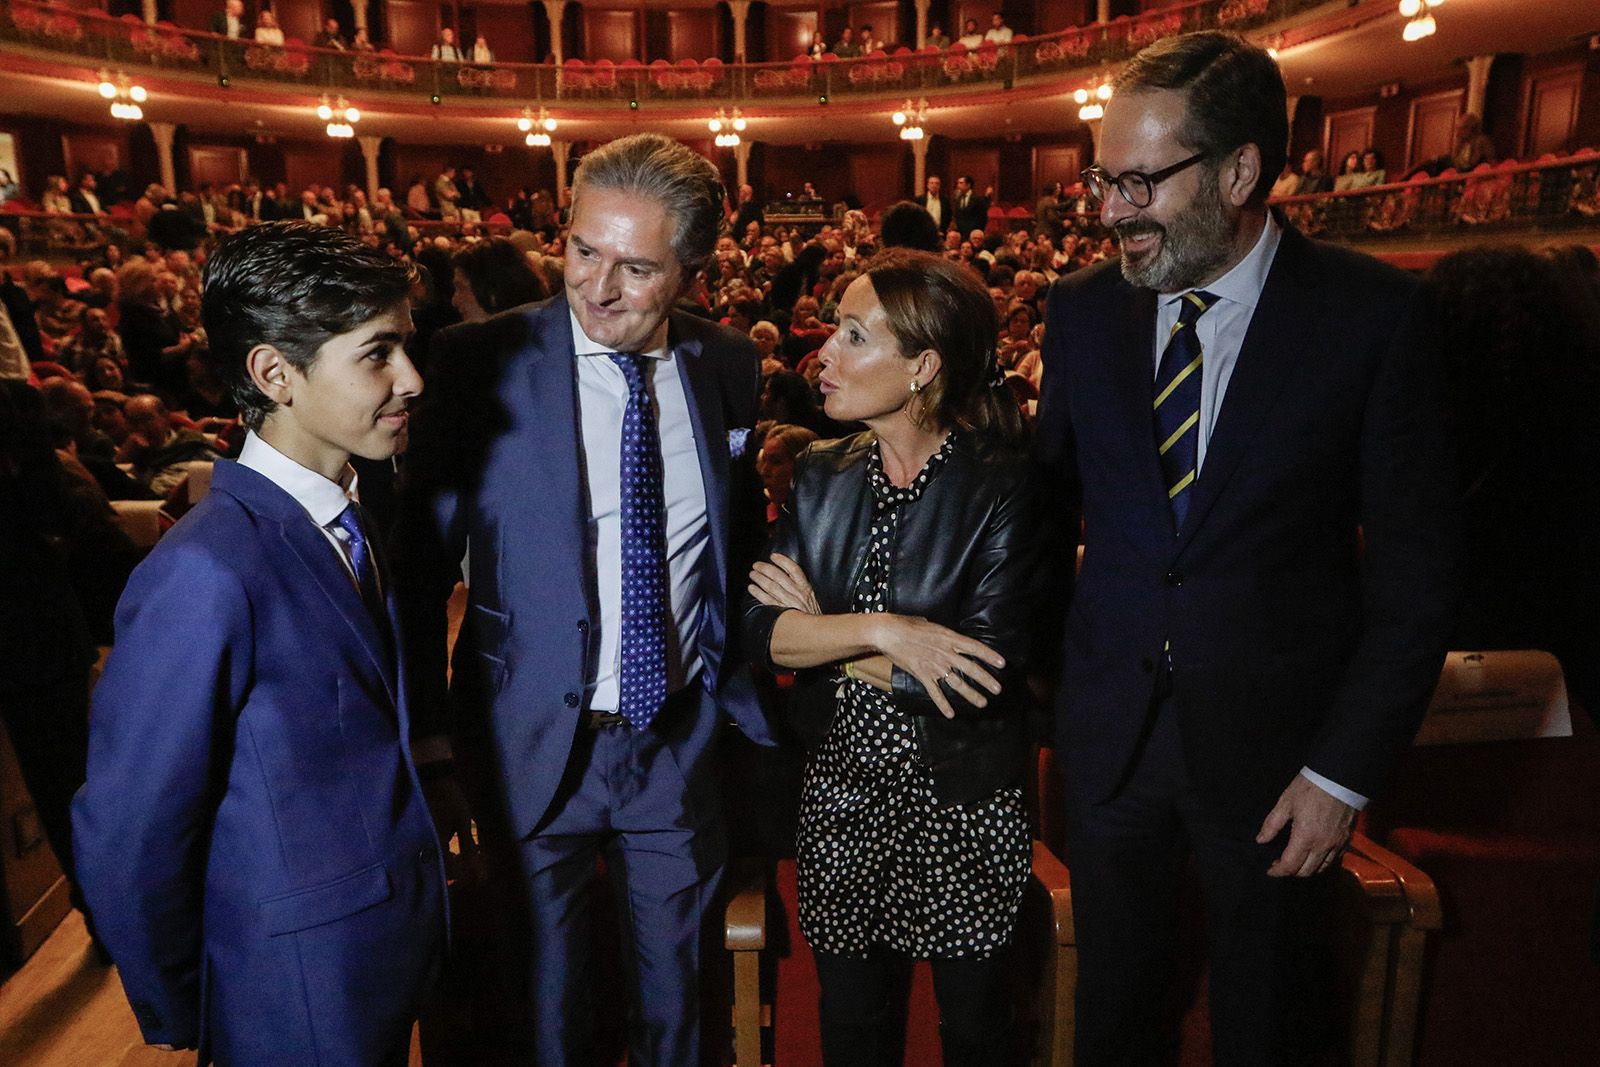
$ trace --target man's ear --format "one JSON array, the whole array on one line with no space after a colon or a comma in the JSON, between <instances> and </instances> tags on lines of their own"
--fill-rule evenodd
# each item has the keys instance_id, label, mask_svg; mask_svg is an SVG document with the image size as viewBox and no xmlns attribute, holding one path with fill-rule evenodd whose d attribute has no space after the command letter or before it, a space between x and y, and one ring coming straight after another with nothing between
<instances>
[{"instance_id":1,"label":"man's ear","mask_svg":"<svg viewBox=\"0 0 1600 1067\"><path fill-rule=\"evenodd\" d=\"M1236 150L1224 171L1221 184L1223 194L1235 208L1243 207L1253 195L1261 175L1261 156L1259 147L1251 142Z\"/></svg>"},{"instance_id":2,"label":"man's ear","mask_svg":"<svg viewBox=\"0 0 1600 1067\"><path fill-rule=\"evenodd\" d=\"M286 357L274 346L267 344L259 344L251 348L246 357L246 368L252 382L261 393L277 405L284 406L292 404L293 384L292 369Z\"/></svg>"}]
</instances>

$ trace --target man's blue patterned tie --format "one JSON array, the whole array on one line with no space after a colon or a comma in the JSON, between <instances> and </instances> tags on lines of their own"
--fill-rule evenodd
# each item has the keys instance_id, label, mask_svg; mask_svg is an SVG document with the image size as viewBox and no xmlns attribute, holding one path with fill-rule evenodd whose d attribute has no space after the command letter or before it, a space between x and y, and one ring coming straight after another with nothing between
<instances>
[{"instance_id":1,"label":"man's blue patterned tie","mask_svg":"<svg viewBox=\"0 0 1600 1067\"><path fill-rule=\"evenodd\" d=\"M371 554L359 514L359 505L351 502L334 520L335 524L346 533L351 562L362 599L382 631L387 627L386 612L379 587L376 566Z\"/></svg>"},{"instance_id":2,"label":"man's blue patterned tie","mask_svg":"<svg viewBox=\"0 0 1600 1067\"><path fill-rule=\"evenodd\" d=\"M667 696L667 626L669 611L669 584L665 530L663 475L656 405L646 386L646 358L636 353L615 353L612 357L627 378L629 396L622 427L620 477L621 502L622 598L618 710L637 730L647 728Z\"/></svg>"},{"instance_id":3,"label":"man's blue patterned tie","mask_svg":"<svg viewBox=\"0 0 1600 1067\"><path fill-rule=\"evenodd\" d=\"M1154 409L1154 430L1163 476L1175 524L1181 527L1187 512L1197 471L1203 357L1195 323L1216 301L1216 297L1206 292L1190 291L1182 296L1183 305L1161 359L1155 380Z\"/></svg>"}]
</instances>

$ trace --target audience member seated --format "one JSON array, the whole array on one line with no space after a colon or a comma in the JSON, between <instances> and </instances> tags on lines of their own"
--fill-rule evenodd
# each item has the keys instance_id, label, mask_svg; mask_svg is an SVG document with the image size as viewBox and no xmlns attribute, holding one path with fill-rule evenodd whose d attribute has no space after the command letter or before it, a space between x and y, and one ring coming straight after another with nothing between
<instances>
[{"instance_id":1,"label":"audience member seated","mask_svg":"<svg viewBox=\"0 0 1600 1067\"><path fill-rule=\"evenodd\" d=\"M118 276L119 300L118 330L131 374L135 382L162 389L175 396L184 386L182 369L189 349L194 343L192 335L185 332L180 319L161 296L158 270L146 260L132 260L123 266Z\"/></svg>"},{"instance_id":2,"label":"audience member seated","mask_svg":"<svg viewBox=\"0 0 1600 1067\"><path fill-rule=\"evenodd\" d=\"M991 16L991 25L984 35L984 40L1000 45L1010 44L1014 36L1013 30L1006 24L1002 13L996 10Z\"/></svg>"},{"instance_id":3,"label":"audience member seated","mask_svg":"<svg viewBox=\"0 0 1600 1067\"><path fill-rule=\"evenodd\" d=\"M274 12L269 8L263 8L258 15L254 35L255 42L259 45L274 47L282 47L286 41L282 30L278 25Z\"/></svg>"},{"instance_id":4,"label":"audience member seated","mask_svg":"<svg viewBox=\"0 0 1600 1067\"><path fill-rule=\"evenodd\" d=\"M329 16L324 21L322 29L313 40L313 45L318 48L339 51L346 51L348 47L342 34L339 22L336 18Z\"/></svg>"},{"instance_id":5,"label":"audience member seated","mask_svg":"<svg viewBox=\"0 0 1600 1067\"><path fill-rule=\"evenodd\" d=\"M57 346L54 353L55 361L79 374L86 373L99 359L109 358L120 366L126 362L121 339L110 327L106 311L100 307L88 306L82 311L77 331Z\"/></svg>"},{"instance_id":6,"label":"audience member seated","mask_svg":"<svg viewBox=\"0 0 1600 1067\"><path fill-rule=\"evenodd\" d=\"M942 50L947 50L951 43L951 38L942 30L942 25L934 23L925 39L925 46Z\"/></svg>"},{"instance_id":7,"label":"audience member seated","mask_svg":"<svg viewBox=\"0 0 1600 1067\"><path fill-rule=\"evenodd\" d=\"M984 42L984 33L980 28L977 20L969 18L965 21L962 34L958 42L970 51L978 49Z\"/></svg>"},{"instance_id":8,"label":"audience member seated","mask_svg":"<svg viewBox=\"0 0 1600 1067\"><path fill-rule=\"evenodd\" d=\"M477 33L471 53L471 59L474 64L492 64L495 58L484 33Z\"/></svg>"},{"instance_id":9,"label":"audience member seated","mask_svg":"<svg viewBox=\"0 0 1600 1067\"><path fill-rule=\"evenodd\" d=\"M96 402L87 386L71 379L57 378L41 384L40 391L47 417L60 434L56 448L66 451L107 500L132 500L155 499L158 495L117 467L117 443L95 425Z\"/></svg>"},{"instance_id":10,"label":"audience member seated","mask_svg":"<svg viewBox=\"0 0 1600 1067\"><path fill-rule=\"evenodd\" d=\"M847 25L841 31L840 40L834 45L832 54L841 59L849 59L858 57L862 54L860 46L856 39L852 28Z\"/></svg>"},{"instance_id":11,"label":"audience member seated","mask_svg":"<svg viewBox=\"0 0 1600 1067\"><path fill-rule=\"evenodd\" d=\"M195 461L212 461L217 455L205 436L197 431L176 429L166 405L157 396L146 394L129 398L123 408L130 432L117 451L118 462L132 463L135 477L160 497L166 497L188 476L185 464Z\"/></svg>"}]
</instances>

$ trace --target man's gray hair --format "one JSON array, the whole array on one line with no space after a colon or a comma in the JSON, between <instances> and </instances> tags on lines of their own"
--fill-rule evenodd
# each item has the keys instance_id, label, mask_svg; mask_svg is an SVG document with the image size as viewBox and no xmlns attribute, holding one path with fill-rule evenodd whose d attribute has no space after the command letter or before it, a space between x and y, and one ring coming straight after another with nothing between
<instances>
[{"instance_id":1,"label":"man's gray hair","mask_svg":"<svg viewBox=\"0 0 1600 1067\"><path fill-rule=\"evenodd\" d=\"M688 276L702 269L712 254L724 217L724 190L719 173L709 161L681 143L658 133L641 133L614 140L583 158L575 174L573 185L574 205L585 188L607 189L653 199L661 204L677 224L671 248Z\"/></svg>"}]
</instances>

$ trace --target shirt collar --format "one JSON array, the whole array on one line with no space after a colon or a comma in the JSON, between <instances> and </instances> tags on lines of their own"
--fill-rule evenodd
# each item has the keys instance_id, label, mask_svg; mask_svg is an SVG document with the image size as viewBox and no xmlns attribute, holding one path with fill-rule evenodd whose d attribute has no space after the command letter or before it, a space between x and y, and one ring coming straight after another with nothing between
<instances>
[{"instance_id":1,"label":"shirt collar","mask_svg":"<svg viewBox=\"0 0 1600 1067\"><path fill-rule=\"evenodd\" d=\"M1282 237L1282 230L1271 214L1267 211L1265 225L1255 244L1244 258L1219 279L1202 288L1220 300L1227 300L1253 308L1257 306ZM1183 293L1162 293L1160 299L1163 304L1175 303Z\"/></svg>"},{"instance_id":2,"label":"shirt collar","mask_svg":"<svg viewBox=\"0 0 1600 1067\"><path fill-rule=\"evenodd\" d=\"M249 431L238 462L267 478L290 495L319 527L325 527L334 522L349 504L358 500L357 474L347 462L338 482L331 481L290 458L260 437L255 431Z\"/></svg>"},{"instance_id":3,"label":"shirt collar","mask_svg":"<svg viewBox=\"0 0 1600 1067\"><path fill-rule=\"evenodd\" d=\"M617 351L592 340L584 333L574 312L569 305L569 316L575 352L578 356L611 355ZM648 358L665 361L671 355L671 347L670 343L640 354Z\"/></svg>"}]
</instances>

